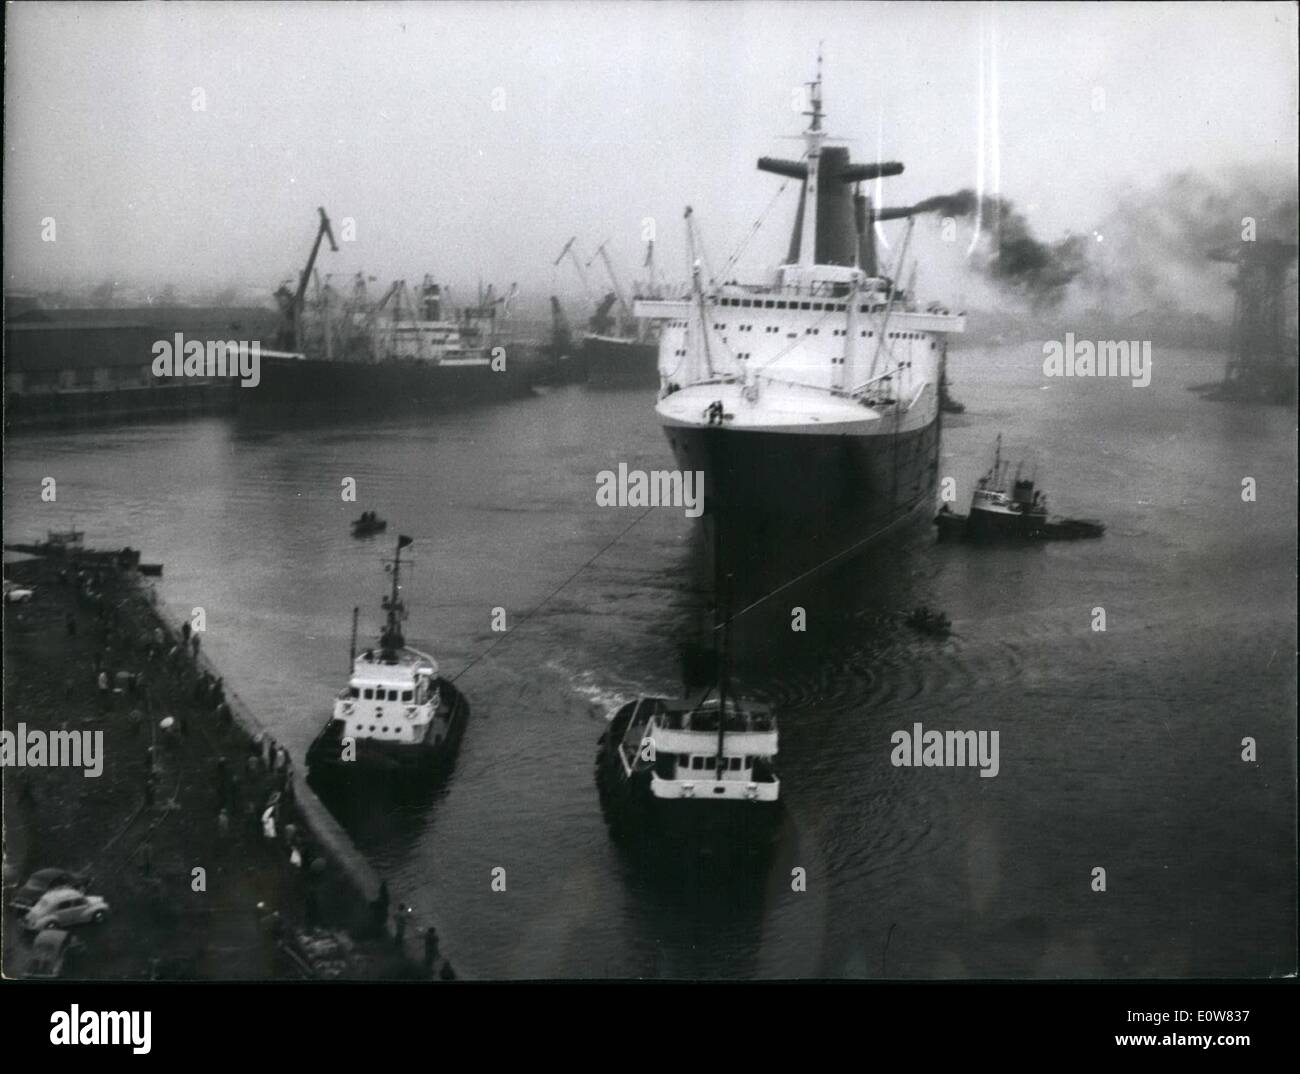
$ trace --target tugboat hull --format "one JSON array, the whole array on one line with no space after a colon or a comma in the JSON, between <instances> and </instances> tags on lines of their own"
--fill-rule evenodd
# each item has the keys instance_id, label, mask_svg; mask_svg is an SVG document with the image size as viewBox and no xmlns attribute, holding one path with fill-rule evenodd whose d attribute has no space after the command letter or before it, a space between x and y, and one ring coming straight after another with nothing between
<instances>
[{"instance_id":1,"label":"tugboat hull","mask_svg":"<svg viewBox=\"0 0 1300 1074\"><path fill-rule=\"evenodd\" d=\"M934 520L940 540L959 539L977 543L1004 543L1062 540L1094 539L1105 535L1105 525L1093 519L1053 518L1038 515L992 515L987 512L974 511L968 516L947 511L938 513Z\"/></svg>"},{"instance_id":2,"label":"tugboat hull","mask_svg":"<svg viewBox=\"0 0 1300 1074\"><path fill-rule=\"evenodd\" d=\"M595 776L602 812L614 840L631 850L647 853L693 853L709 855L755 855L769 847L779 827L784 808L780 800L710 800L704 788L698 798L659 799L652 790L652 773L647 767L628 775L619 758L617 749L628 719L616 717L599 741Z\"/></svg>"},{"instance_id":3,"label":"tugboat hull","mask_svg":"<svg viewBox=\"0 0 1300 1074\"><path fill-rule=\"evenodd\" d=\"M309 748L306 756L311 783L343 787L393 779L418 782L434 780L447 773L453 763L470 711L469 703L455 687L444 681L439 687L451 700L451 711L444 734L415 745L364 738L354 739L355 758L344 759L344 746L337 720L331 719Z\"/></svg>"}]
</instances>

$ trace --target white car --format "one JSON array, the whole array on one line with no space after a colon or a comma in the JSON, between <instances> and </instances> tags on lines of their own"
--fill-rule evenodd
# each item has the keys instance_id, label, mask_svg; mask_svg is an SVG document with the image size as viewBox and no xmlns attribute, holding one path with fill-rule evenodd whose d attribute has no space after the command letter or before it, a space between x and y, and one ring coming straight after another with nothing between
<instances>
[{"instance_id":1,"label":"white car","mask_svg":"<svg viewBox=\"0 0 1300 1074\"><path fill-rule=\"evenodd\" d=\"M49 890L23 918L24 927L32 931L54 928L64 929L89 922L100 923L106 918L109 910L108 903L102 897L86 894L70 886Z\"/></svg>"},{"instance_id":2,"label":"white car","mask_svg":"<svg viewBox=\"0 0 1300 1074\"><path fill-rule=\"evenodd\" d=\"M6 578L3 583L3 598L5 603L30 603L35 594L34 588L20 586Z\"/></svg>"}]
</instances>

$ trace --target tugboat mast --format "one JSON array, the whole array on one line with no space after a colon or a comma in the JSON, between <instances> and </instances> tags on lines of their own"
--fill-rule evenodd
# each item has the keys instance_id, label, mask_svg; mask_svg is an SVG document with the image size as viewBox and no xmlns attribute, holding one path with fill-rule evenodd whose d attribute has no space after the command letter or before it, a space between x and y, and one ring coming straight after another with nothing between
<instances>
[{"instance_id":1,"label":"tugboat mast","mask_svg":"<svg viewBox=\"0 0 1300 1074\"><path fill-rule=\"evenodd\" d=\"M721 502L715 499L712 505L714 526L714 626L717 641L715 646L718 696L718 735L715 768L716 779L721 781L724 763L726 707L729 681L730 635L732 610L731 597L731 575L724 570L723 563L724 546L722 528L725 511Z\"/></svg>"},{"instance_id":2,"label":"tugboat mast","mask_svg":"<svg viewBox=\"0 0 1300 1074\"><path fill-rule=\"evenodd\" d=\"M394 560L392 566L392 583L390 595L382 600L381 605L387 613L386 623L380 639L381 648L386 652L391 652L404 647L405 643L401 625L405 610L404 604L400 597L400 560L402 548L412 543L411 537L399 536Z\"/></svg>"}]
</instances>

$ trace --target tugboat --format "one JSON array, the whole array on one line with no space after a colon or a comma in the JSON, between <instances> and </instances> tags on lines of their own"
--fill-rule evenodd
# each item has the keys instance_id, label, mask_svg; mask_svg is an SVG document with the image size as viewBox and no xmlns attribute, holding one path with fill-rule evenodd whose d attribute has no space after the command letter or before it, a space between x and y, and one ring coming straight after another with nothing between
<instances>
[{"instance_id":1,"label":"tugboat","mask_svg":"<svg viewBox=\"0 0 1300 1074\"><path fill-rule=\"evenodd\" d=\"M780 816L780 783L775 764L778 747L777 717L765 706L735 695L729 687L730 608L722 624L716 683L692 701L644 697L618 708L600 740L596 761L596 780L602 807L615 840L637 842L642 848L666 838L665 848L678 844L697 850L752 853L770 843Z\"/></svg>"},{"instance_id":2,"label":"tugboat","mask_svg":"<svg viewBox=\"0 0 1300 1074\"><path fill-rule=\"evenodd\" d=\"M968 515L956 514L945 504L934 520L941 538L959 537L970 541L1075 539L1101 537L1106 528L1101 522L1087 519L1069 519L1049 516L1046 494L1035 489L1035 480L1022 477L1023 464L1018 465L1008 493L1007 473L1010 463L1001 459L1001 434L998 435L993 466L978 482Z\"/></svg>"},{"instance_id":3,"label":"tugboat","mask_svg":"<svg viewBox=\"0 0 1300 1074\"><path fill-rule=\"evenodd\" d=\"M378 646L354 656L349 684L337 695L332 716L307 751L307 762L313 781L323 776L375 775L428 777L441 771L450 760L469 715L469 704L452 683L440 677L436 661L428 654L406 646L401 626L407 611L400 594L401 552L413 542L411 537L399 536L392 571L391 593L380 603L387 618Z\"/></svg>"},{"instance_id":4,"label":"tugboat","mask_svg":"<svg viewBox=\"0 0 1300 1074\"><path fill-rule=\"evenodd\" d=\"M377 517L376 513L372 511L362 512L360 517L352 522L352 536L357 537L367 537L385 531L387 527L387 521Z\"/></svg>"}]
</instances>

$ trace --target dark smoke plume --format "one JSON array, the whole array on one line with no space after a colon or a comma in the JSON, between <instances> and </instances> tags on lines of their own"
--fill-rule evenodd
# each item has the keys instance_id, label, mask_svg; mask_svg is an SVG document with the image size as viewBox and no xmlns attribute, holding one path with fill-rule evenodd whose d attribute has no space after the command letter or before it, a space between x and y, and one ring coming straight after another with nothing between
<instances>
[{"instance_id":1,"label":"dark smoke plume","mask_svg":"<svg viewBox=\"0 0 1300 1074\"><path fill-rule=\"evenodd\" d=\"M1035 237L1027 220L1008 199L985 195L982 200L982 212L979 216L983 241L977 252L980 269L995 282L1018 294L1037 308L1054 307L1063 299L1069 286L1087 267L1088 245L1084 236L1072 234L1054 243L1044 243ZM914 206L914 211L963 218L975 218L982 199L973 190L965 189L952 194L928 198Z\"/></svg>"}]
</instances>

